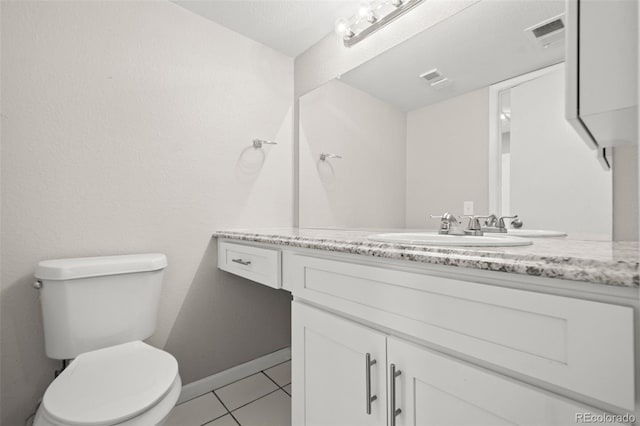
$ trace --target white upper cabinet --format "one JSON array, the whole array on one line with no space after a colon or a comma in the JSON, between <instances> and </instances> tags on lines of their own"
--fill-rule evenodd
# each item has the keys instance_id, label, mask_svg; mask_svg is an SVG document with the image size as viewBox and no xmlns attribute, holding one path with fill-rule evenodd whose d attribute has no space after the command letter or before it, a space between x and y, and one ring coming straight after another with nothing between
<instances>
[{"instance_id":1,"label":"white upper cabinet","mask_svg":"<svg viewBox=\"0 0 640 426\"><path fill-rule=\"evenodd\" d=\"M634 0L567 0L567 46L566 59L567 63L566 108L567 118L585 141L594 148L601 148L624 144L637 143L638 51L638 2Z\"/></svg>"}]
</instances>

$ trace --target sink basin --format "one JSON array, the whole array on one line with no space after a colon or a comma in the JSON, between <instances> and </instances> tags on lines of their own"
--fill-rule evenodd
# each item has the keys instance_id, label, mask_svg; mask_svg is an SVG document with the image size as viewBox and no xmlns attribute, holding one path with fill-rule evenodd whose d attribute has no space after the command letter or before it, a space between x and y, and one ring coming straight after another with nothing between
<instances>
[{"instance_id":1,"label":"sink basin","mask_svg":"<svg viewBox=\"0 0 640 426\"><path fill-rule=\"evenodd\" d=\"M522 237L542 238L547 237L566 237L568 234L561 232L557 231L543 230L515 229L507 229L507 235Z\"/></svg>"},{"instance_id":2,"label":"sink basin","mask_svg":"<svg viewBox=\"0 0 640 426\"><path fill-rule=\"evenodd\" d=\"M531 241L524 238L505 235L497 236L469 236L445 235L434 233L425 232L421 233L385 233L372 235L368 237L372 241L417 245L443 246L466 247L502 247L521 246L532 245Z\"/></svg>"}]
</instances>

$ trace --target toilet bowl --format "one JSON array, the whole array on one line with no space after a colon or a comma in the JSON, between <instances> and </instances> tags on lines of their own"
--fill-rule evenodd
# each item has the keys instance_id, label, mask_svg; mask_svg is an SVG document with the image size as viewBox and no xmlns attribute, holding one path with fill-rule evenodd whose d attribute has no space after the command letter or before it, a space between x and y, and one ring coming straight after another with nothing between
<instances>
[{"instance_id":1,"label":"toilet bowl","mask_svg":"<svg viewBox=\"0 0 640 426\"><path fill-rule=\"evenodd\" d=\"M181 391L181 381L176 360L173 356L140 341L136 341L81 354L53 381L46 391L34 421L34 426L104 426L109 425L128 426L142 426L161 425L175 405Z\"/></svg>"}]
</instances>

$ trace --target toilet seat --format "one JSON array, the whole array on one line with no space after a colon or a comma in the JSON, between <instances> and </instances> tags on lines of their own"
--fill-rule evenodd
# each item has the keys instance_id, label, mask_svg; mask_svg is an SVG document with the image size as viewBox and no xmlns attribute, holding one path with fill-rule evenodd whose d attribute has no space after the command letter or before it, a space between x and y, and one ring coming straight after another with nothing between
<instances>
[{"instance_id":1,"label":"toilet seat","mask_svg":"<svg viewBox=\"0 0 640 426\"><path fill-rule=\"evenodd\" d=\"M101 426L118 424L133 418L148 410L166 396L178 378L178 363L172 355L139 341L135 341L81 354L54 380L45 393L41 407L47 417L59 424L79 426Z\"/></svg>"}]
</instances>

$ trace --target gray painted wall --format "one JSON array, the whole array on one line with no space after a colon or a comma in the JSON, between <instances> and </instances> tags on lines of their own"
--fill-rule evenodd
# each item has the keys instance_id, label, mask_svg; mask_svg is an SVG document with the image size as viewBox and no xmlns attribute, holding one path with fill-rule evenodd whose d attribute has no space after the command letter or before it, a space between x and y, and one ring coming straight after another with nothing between
<instances>
[{"instance_id":1,"label":"gray painted wall","mask_svg":"<svg viewBox=\"0 0 640 426\"><path fill-rule=\"evenodd\" d=\"M489 103L488 88L484 88L407 113L407 152L406 189L407 193L406 224L407 228L437 228L438 220L428 221L427 214L439 215L445 212L462 213L464 201L474 201L474 212L481 214L488 211L489 197L488 187Z\"/></svg>"},{"instance_id":2,"label":"gray painted wall","mask_svg":"<svg viewBox=\"0 0 640 426\"><path fill-rule=\"evenodd\" d=\"M289 295L216 270L216 244L209 236L218 228L291 225L292 219L292 130L293 60L169 2L135 2L2 2L2 136L1 361L2 425L22 425L51 380L58 364L45 357L38 293L32 288L34 266L41 259L123 253L164 252L168 258L157 332L149 342L176 355L185 384L289 345L290 339ZM280 144L257 151L249 147L254 137L274 139Z\"/></svg>"},{"instance_id":3,"label":"gray painted wall","mask_svg":"<svg viewBox=\"0 0 640 426\"><path fill-rule=\"evenodd\" d=\"M299 161L301 190L299 203L301 227L375 228L388 227L405 227L406 113L391 105L337 80L333 80L300 98L300 121L299 125L300 149ZM342 159L318 160L321 152L340 154Z\"/></svg>"},{"instance_id":4,"label":"gray painted wall","mask_svg":"<svg viewBox=\"0 0 640 426\"><path fill-rule=\"evenodd\" d=\"M613 149L613 166L612 170L613 196L613 239L620 241L631 241L638 240L639 224L639 215L638 198L639 194L638 181L638 146L619 146Z\"/></svg>"}]
</instances>

